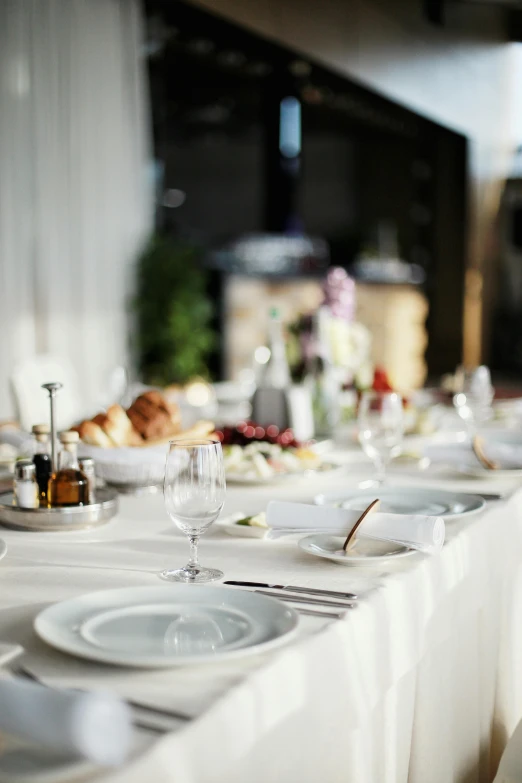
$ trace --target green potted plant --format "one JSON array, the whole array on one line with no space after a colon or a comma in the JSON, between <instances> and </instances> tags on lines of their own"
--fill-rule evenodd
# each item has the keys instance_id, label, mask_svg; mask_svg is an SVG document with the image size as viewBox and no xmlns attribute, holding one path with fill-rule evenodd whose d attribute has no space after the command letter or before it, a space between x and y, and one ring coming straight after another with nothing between
<instances>
[{"instance_id":1,"label":"green potted plant","mask_svg":"<svg viewBox=\"0 0 522 783\"><path fill-rule=\"evenodd\" d=\"M183 240L162 234L153 236L138 262L137 279L137 292L135 300L136 324L136 348L138 369L144 382L159 386L175 383L183 384L196 376L207 377L207 358L215 343L215 334L211 327L212 305L206 292L206 275L201 263L201 250Z\"/></svg>"}]
</instances>

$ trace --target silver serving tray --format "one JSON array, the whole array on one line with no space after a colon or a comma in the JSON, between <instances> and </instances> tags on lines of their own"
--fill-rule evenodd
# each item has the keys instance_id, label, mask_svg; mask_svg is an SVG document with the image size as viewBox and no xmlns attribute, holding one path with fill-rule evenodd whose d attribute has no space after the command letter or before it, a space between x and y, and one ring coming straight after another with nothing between
<instances>
[{"instance_id":1,"label":"silver serving tray","mask_svg":"<svg viewBox=\"0 0 522 783\"><path fill-rule=\"evenodd\" d=\"M102 525L115 516L118 510L118 494L114 489L106 488L97 488L96 493L96 502L92 504L81 506L54 508L39 508L33 509L21 508L13 504L13 492L5 492L0 494L0 525L18 530L33 531L44 531L83 530Z\"/></svg>"},{"instance_id":2,"label":"silver serving tray","mask_svg":"<svg viewBox=\"0 0 522 783\"><path fill-rule=\"evenodd\" d=\"M106 486L116 490L118 494L138 496L159 493L163 491L163 483L158 484L156 483L119 483L110 481L106 481Z\"/></svg>"}]
</instances>

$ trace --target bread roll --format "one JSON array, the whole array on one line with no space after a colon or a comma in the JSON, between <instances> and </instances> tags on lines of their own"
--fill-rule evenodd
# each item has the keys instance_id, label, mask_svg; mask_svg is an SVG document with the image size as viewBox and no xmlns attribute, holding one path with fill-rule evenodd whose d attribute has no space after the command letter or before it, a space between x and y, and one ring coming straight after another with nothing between
<instances>
[{"instance_id":1,"label":"bread roll","mask_svg":"<svg viewBox=\"0 0 522 783\"><path fill-rule=\"evenodd\" d=\"M98 414L90 421L84 421L75 428L84 442L88 444L106 448L147 445L147 441L166 441L180 431L181 414L177 405L169 404L160 392L151 389L137 398L127 412L119 405L113 405L108 408L107 412Z\"/></svg>"},{"instance_id":2,"label":"bread roll","mask_svg":"<svg viewBox=\"0 0 522 783\"><path fill-rule=\"evenodd\" d=\"M84 421L76 428L83 442L87 444L104 448L110 448L114 446L113 442L100 426L93 421Z\"/></svg>"},{"instance_id":3,"label":"bread roll","mask_svg":"<svg viewBox=\"0 0 522 783\"><path fill-rule=\"evenodd\" d=\"M106 434L111 438L115 445L120 447L139 444L141 441L139 434L135 431L131 421L123 408L116 404L109 407L103 422L101 425Z\"/></svg>"},{"instance_id":4,"label":"bread roll","mask_svg":"<svg viewBox=\"0 0 522 783\"><path fill-rule=\"evenodd\" d=\"M145 440L167 438L179 431L179 423L174 422L163 398L158 392L151 391L139 396L134 402L128 410L127 413L134 427Z\"/></svg>"},{"instance_id":5,"label":"bread roll","mask_svg":"<svg viewBox=\"0 0 522 783\"><path fill-rule=\"evenodd\" d=\"M172 441L197 440L201 439L218 440L213 435L215 428L214 422L203 420L195 423L191 428L166 437L147 441L143 441L142 445L145 446L158 445L162 443L166 443Z\"/></svg>"},{"instance_id":6,"label":"bread roll","mask_svg":"<svg viewBox=\"0 0 522 783\"><path fill-rule=\"evenodd\" d=\"M181 412L177 404L168 402L160 392L156 390L150 390L141 395L143 399L145 399L153 404L161 410L166 412L169 416L174 426L179 430L181 429Z\"/></svg>"},{"instance_id":7,"label":"bread roll","mask_svg":"<svg viewBox=\"0 0 522 783\"><path fill-rule=\"evenodd\" d=\"M188 440L201 438L202 439L213 439L209 437L214 431L215 427L214 421L202 420L197 422L190 428L177 434L170 439L175 440Z\"/></svg>"}]
</instances>

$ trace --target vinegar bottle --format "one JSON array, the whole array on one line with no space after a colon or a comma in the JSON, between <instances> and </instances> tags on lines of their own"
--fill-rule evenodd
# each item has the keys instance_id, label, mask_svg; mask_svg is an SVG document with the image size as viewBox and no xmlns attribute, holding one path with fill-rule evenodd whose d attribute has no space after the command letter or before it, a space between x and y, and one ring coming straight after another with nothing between
<instances>
[{"instance_id":1,"label":"vinegar bottle","mask_svg":"<svg viewBox=\"0 0 522 783\"><path fill-rule=\"evenodd\" d=\"M77 444L80 437L76 431L61 432L59 437L62 447L58 460L59 464L58 470L53 473L49 481L48 490L48 502L50 507L58 507L84 505L89 503L89 485L87 477L80 471L77 454Z\"/></svg>"}]
</instances>

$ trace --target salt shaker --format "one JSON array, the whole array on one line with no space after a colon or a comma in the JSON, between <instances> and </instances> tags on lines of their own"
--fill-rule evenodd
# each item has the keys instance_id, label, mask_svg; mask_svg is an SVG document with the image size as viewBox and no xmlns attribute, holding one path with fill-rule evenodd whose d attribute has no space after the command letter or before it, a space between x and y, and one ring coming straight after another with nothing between
<instances>
[{"instance_id":1,"label":"salt shaker","mask_svg":"<svg viewBox=\"0 0 522 783\"><path fill-rule=\"evenodd\" d=\"M95 503L96 476L95 471L95 462L93 458L87 457L83 457L78 460L81 472L85 475L88 481L88 489L89 503Z\"/></svg>"},{"instance_id":2,"label":"salt shaker","mask_svg":"<svg viewBox=\"0 0 522 783\"><path fill-rule=\"evenodd\" d=\"M22 508L39 508L39 490L36 478L36 473L35 466L32 461L26 460L20 460L15 464L14 489L14 497L16 505Z\"/></svg>"}]
</instances>

